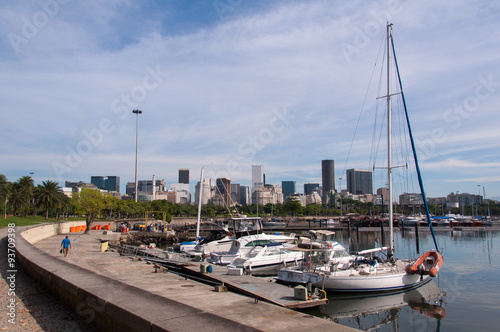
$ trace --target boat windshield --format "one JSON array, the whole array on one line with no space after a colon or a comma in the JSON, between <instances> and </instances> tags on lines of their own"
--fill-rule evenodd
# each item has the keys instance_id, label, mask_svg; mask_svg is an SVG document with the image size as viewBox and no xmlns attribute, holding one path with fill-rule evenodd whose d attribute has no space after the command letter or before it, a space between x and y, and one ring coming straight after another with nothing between
<instances>
[{"instance_id":1,"label":"boat windshield","mask_svg":"<svg viewBox=\"0 0 500 332\"><path fill-rule=\"evenodd\" d=\"M245 247L249 247L262 246L268 245L275 242L268 240L254 240L256 241L252 241L246 244Z\"/></svg>"},{"instance_id":2,"label":"boat windshield","mask_svg":"<svg viewBox=\"0 0 500 332\"><path fill-rule=\"evenodd\" d=\"M330 259L329 255L331 254L327 251L313 251L306 254L306 261L311 263L314 264L323 264L327 263Z\"/></svg>"},{"instance_id":3,"label":"boat windshield","mask_svg":"<svg viewBox=\"0 0 500 332\"><path fill-rule=\"evenodd\" d=\"M333 250L331 258L334 259L338 259L342 258L349 257L349 254L344 250Z\"/></svg>"}]
</instances>

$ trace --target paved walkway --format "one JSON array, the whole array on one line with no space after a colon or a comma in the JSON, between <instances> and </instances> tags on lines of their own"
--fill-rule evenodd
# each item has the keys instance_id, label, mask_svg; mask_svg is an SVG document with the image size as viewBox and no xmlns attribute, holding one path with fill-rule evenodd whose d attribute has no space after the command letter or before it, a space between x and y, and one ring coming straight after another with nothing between
<instances>
[{"instance_id":1,"label":"paved walkway","mask_svg":"<svg viewBox=\"0 0 500 332\"><path fill-rule=\"evenodd\" d=\"M80 282L91 288L108 302L121 304L129 310L134 308L134 313L141 317L151 317L155 324L168 330L187 331L199 330L208 331L283 331L311 329L337 331L353 331L353 329L339 325L329 321L260 301L256 304L254 299L230 292L215 292L213 287L168 273L156 273L153 266L142 261L134 261L113 251L100 252L101 240L110 240L118 238L120 234L103 235L103 231L91 231L89 235L78 233L68 234L73 246L66 258L59 252L60 244L65 235L54 236L36 243L36 247L48 254L55 257L62 263L69 263L107 278L96 279L82 275ZM81 307L81 314L90 320L94 314L90 309ZM58 266L55 273L64 274L63 264ZM99 283L92 287L92 282Z\"/></svg>"},{"instance_id":2,"label":"paved walkway","mask_svg":"<svg viewBox=\"0 0 500 332\"><path fill-rule=\"evenodd\" d=\"M13 273L7 273L11 269L8 265L7 236L7 228L1 228L0 233L0 314L0 331L24 332L25 331L49 331L60 332L64 331L81 332L97 332L85 322L86 317L81 316L65 306L52 294L44 287L34 280L17 264L15 264L15 279L14 284L15 288L14 292L10 291L11 285L11 279L6 279ZM7 315L11 309L7 309L12 300L15 304L15 319L8 321L11 317Z\"/></svg>"}]
</instances>

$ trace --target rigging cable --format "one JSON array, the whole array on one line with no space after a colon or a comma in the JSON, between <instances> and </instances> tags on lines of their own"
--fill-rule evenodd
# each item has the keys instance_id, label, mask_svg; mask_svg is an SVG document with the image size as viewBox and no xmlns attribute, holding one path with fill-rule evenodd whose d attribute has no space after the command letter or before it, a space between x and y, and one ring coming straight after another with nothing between
<instances>
[{"instance_id":1,"label":"rigging cable","mask_svg":"<svg viewBox=\"0 0 500 332\"><path fill-rule=\"evenodd\" d=\"M345 178L347 165L349 159L352 148L356 135L359 125L365 106L368 94L373 78L374 74L377 64L377 62L375 62L373 68L368 85L366 91L361 108L353 135L344 166L344 167L341 178ZM381 45L381 47L378 52L379 55L380 53L380 49L381 49L383 45ZM347 178L346 180L346 188L347 186ZM377 59L379 58L377 55Z\"/></svg>"},{"instance_id":2,"label":"rigging cable","mask_svg":"<svg viewBox=\"0 0 500 332\"><path fill-rule=\"evenodd\" d=\"M419 167L415 144L414 141L410 125L409 118L404 95L399 69L395 52L393 39L391 39L393 55L399 84L402 98L402 102L404 107L409 135L413 152L414 159L420 188L427 218L430 228L433 240L437 251L439 252L437 242L433 228L429 210L423 185L423 181L421 175Z\"/></svg>"}]
</instances>

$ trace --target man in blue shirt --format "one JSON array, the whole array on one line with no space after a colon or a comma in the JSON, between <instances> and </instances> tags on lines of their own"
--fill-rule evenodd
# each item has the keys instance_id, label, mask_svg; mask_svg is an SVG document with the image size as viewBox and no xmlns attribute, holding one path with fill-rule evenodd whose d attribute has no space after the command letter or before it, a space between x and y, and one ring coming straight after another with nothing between
<instances>
[{"instance_id":1,"label":"man in blue shirt","mask_svg":"<svg viewBox=\"0 0 500 332\"><path fill-rule=\"evenodd\" d=\"M68 253L69 248L72 248L71 242L70 241L67 235L65 238L65 239L62 240L61 247L64 254L64 257L66 257Z\"/></svg>"}]
</instances>

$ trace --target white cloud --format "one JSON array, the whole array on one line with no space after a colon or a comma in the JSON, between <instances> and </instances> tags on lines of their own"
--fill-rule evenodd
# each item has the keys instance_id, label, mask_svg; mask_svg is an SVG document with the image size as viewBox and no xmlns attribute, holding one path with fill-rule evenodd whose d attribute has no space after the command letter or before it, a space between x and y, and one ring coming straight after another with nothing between
<instances>
[{"instance_id":1,"label":"white cloud","mask_svg":"<svg viewBox=\"0 0 500 332\"><path fill-rule=\"evenodd\" d=\"M1 166L15 176L19 155L36 168L45 168L33 157L40 151L63 163L69 147L74 149L86 138L83 132L98 128L101 119L109 119L114 127L68 177L100 172L114 171L125 182L133 177L133 156L135 141L135 117L130 113L113 113L113 103L128 94L139 93L149 69L158 67L169 74L142 98L131 98L144 113L140 117L140 176L149 177L161 167L166 177L176 178L176 168L186 167L195 169L212 162L223 171L236 159L241 167L232 173L233 181L242 182L250 178L250 164L257 162L264 165L274 182L280 182L282 177L293 178L293 171L305 182L320 179L320 159L335 159L338 173L342 173L359 112L384 30L385 15L390 14L393 22L397 53L417 142L434 143L422 166L426 172L439 172L442 168L472 165L492 172L500 159L488 152L499 148L496 115L500 95L497 86L469 117L462 116L460 123L444 118L445 112L474 94L480 77L491 77L500 82L500 72L492 63L498 62L498 5L486 1L445 3L403 1L390 12L390 3L313 1L277 2L260 10L249 11L250 4L240 5L225 19L203 26L193 21L193 28L179 34L178 23L189 24L189 15L175 17L173 7L163 7L164 12L148 14L145 9L133 1L67 3L16 55L9 47L8 39L2 42L7 60L0 63L3 132L2 140L11 142L0 149L3 156ZM250 159L238 149L269 126L274 110L287 107L291 118L282 131L272 133ZM20 31L23 17L31 17L41 8L3 4L2 26L5 31ZM364 167L370 151L366 142L372 132L355 142L348 167ZM443 129L447 139L439 141L432 137L434 129ZM355 46L357 51L346 57L341 45ZM364 123L360 133L365 136L371 127ZM440 191L453 191L453 186L444 185ZM445 177L436 187L454 180ZM489 149L477 149L486 143ZM51 179L50 168L44 174ZM493 173L484 178L496 178Z\"/></svg>"}]
</instances>

